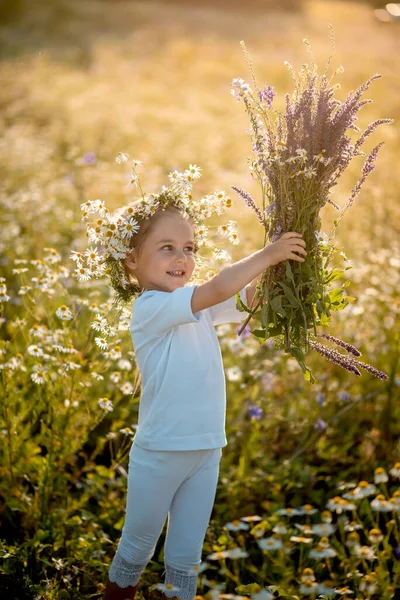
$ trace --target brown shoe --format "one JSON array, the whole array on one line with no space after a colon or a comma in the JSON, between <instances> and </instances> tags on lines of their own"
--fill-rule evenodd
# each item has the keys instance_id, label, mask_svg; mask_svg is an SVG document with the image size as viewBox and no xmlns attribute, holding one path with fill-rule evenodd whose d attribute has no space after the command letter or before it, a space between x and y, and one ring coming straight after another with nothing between
<instances>
[{"instance_id":1,"label":"brown shoe","mask_svg":"<svg viewBox=\"0 0 400 600\"><path fill-rule=\"evenodd\" d=\"M133 600L135 597L137 589L139 584L135 586L129 586L125 588L120 588L115 582L111 582L107 575L107 579L105 591L104 600Z\"/></svg>"}]
</instances>

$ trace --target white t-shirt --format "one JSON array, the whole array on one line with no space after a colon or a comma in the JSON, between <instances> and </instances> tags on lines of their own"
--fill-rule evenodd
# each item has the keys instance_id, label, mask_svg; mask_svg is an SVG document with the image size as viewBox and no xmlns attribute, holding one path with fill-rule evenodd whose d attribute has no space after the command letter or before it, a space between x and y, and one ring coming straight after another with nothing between
<instances>
[{"instance_id":1,"label":"white t-shirt","mask_svg":"<svg viewBox=\"0 0 400 600\"><path fill-rule=\"evenodd\" d=\"M223 302L193 314L191 307L191 298L196 285L176 289L172 292L153 290L146 291L135 300L130 323L130 328L136 359L142 378L142 392L140 400L138 426L133 443L148 450L188 450L217 448L228 445L225 433L226 389L221 350L214 326L225 323L241 323L248 314L237 310L235 296ZM244 287L240 292L240 298L246 304L246 291Z\"/></svg>"}]
</instances>

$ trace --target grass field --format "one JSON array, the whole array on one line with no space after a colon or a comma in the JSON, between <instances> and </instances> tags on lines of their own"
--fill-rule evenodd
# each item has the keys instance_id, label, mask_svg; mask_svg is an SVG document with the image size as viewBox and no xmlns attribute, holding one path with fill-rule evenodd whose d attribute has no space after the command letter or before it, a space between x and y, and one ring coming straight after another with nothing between
<instances>
[{"instance_id":1,"label":"grass field","mask_svg":"<svg viewBox=\"0 0 400 600\"><path fill-rule=\"evenodd\" d=\"M251 79L239 42L244 40L252 57L259 85L273 85L280 103L292 84L285 60L297 70L309 60L302 39L307 38L322 69L330 53L328 24L332 22L337 42L332 67L344 66L337 95L340 101L377 71L382 74L365 96L374 100L360 111L359 126L363 129L376 118L393 118L394 124L381 126L365 145L366 152L383 139L376 169L338 228L336 242L351 262L349 294L357 300L333 318L329 333L360 348L364 360L389 374L386 382L364 373L358 378L311 353L307 358L318 383L311 387L305 382L296 362L251 336L238 338L234 325L218 327L227 380L227 439L212 518L206 537L198 590L200 598L268 597L256 595L265 588L277 598L334 597L380 600L398 597L400 583L399 478L399 398L400 172L398 168L400 75L398 70L399 24L378 22L369 3L332 1L290 2L290 10L277 10L276 5L208 3L74 1L49 6L44 0L0 26L0 169L2 301L1 367L3 396L0 417L0 596L14 600L101 598L106 574L123 526L128 454L137 419L139 398L132 395L135 366L129 333L121 327L105 353L94 344L93 317L108 312L106 285L78 285L71 276L74 266L69 252L86 247L80 203L102 197L112 209L134 198L125 169L114 162L118 151L143 161L143 185L151 193L167 182L168 172L196 164L204 170L195 194L239 186L259 199L259 191L246 165L251 152L248 117L229 92L232 78ZM252 213L232 191L232 216L239 224L240 245L228 248L235 261L262 247L263 231ZM164 530L142 580L138 598L162 597L150 587L162 582ZM343 208L363 164L353 161L332 199ZM322 210L322 230L329 230L337 214L329 205ZM74 319L62 322L55 313L62 304L72 309ZM319 530L315 526L331 519L336 531ZM100 409L99 398L112 401L113 411ZM289 519L287 507L299 509Z\"/></svg>"}]
</instances>

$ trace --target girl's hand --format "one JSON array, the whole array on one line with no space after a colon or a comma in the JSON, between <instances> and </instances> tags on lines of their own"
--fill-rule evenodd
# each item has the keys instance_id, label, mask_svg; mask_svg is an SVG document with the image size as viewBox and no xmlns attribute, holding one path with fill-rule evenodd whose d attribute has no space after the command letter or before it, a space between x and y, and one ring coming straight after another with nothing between
<instances>
[{"instance_id":1,"label":"girl's hand","mask_svg":"<svg viewBox=\"0 0 400 600\"><path fill-rule=\"evenodd\" d=\"M299 262L304 262L304 258L298 256L296 252L305 255L309 254L305 249L306 243L303 239L301 234L296 232L286 232L276 241L266 246L264 250L268 257L269 266L275 265L285 260L295 260Z\"/></svg>"}]
</instances>

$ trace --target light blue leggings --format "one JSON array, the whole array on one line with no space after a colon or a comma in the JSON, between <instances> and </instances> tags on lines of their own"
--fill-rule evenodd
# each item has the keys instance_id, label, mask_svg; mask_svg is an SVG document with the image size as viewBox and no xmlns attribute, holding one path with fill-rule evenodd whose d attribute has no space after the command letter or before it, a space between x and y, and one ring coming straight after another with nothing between
<instances>
[{"instance_id":1,"label":"light blue leggings","mask_svg":"<svg viewBox=\"0 0 400 600\"><path fill-rule=\"evenodd\" d=\"M176 596L184 600L192 600L196 596L198 576L197 571L191 569L201 563L202 547L209 522L215 498L222 448L195 450L172 451L147 450L133 444L129 454L128 485L125 521L120 540L109 571L109 578L120 587L136 586L146 566L153 556L159 538L168 515L168 522L164 549L165 583L179 588L179 592L166 590L165 595L171 598Z\"/></svg>"}]
</instances>

